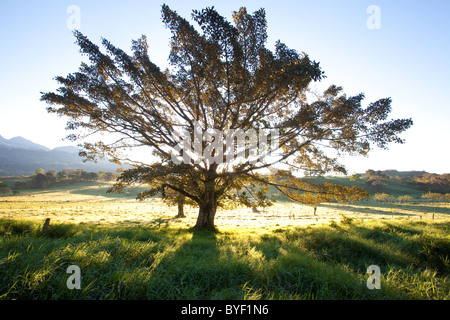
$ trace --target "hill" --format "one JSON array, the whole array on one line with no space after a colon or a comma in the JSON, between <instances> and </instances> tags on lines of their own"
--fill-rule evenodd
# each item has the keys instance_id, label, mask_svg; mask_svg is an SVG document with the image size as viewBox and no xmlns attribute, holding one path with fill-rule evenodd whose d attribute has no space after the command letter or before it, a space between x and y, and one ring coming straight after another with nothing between
<instances>
[{"instance_id":1,"label":"hill","mask_svg":"<svg viewBox=\"0 0 450 320\"><path fill-rule=\"evenodd\" d=\"M321 183L328 182L345 186L354 186L363 188L367 190L371 196L377 193L386 193L396 197L404 195L409 195L416 199L420 199L423 194L430 191L433 192L446 193L450 193L450 182L447 180L444 184L438 185L431 182L427 183L420 183L415 181L423 175L406 176L403 178L387 178L380 180L378 185L371 184L369 179L365 178L362 178L356 181L352 181L350 177L308 177L307 180L314 183ZM395 176L402 177L400 172L400 174ZM421 171L413 171L417 173ZM415 178L412 180L407 178Z\"/></svg>"},{"instance_id":2,"label":"hill","mask_svg":"<svg viewBox=\"0 0 450 320\"><path fill-rule=\"evenodd\" d=\"M50 150L50 149L42 145L38 144L19 136L18 137L14 137L10 139L6 139L0 135L0 147L4 148L13 149L18 149L35 150L46 151Z\"/></svg>"},{"instance_id":3,"label":"hill","mask_svg":"<svg viewBox=\"0 0 450 320\"><path fill-rule=\"evenodd\" d=\"M82 169L89 171L96 172L100 170L112 172L116 171L118 166L107 161L89 162L83 162L83 158L79 157L77 148L72 146L67 146L51 149L21 137L15 137L9 140L0 136L0 176L30 175L36 170L41 168L45 170Z\"/></svg>"},{"instance_id":4,"label":"hill","mask_svg":"<svg viewBox=\"0 0 450 320\"><path fill-rule=\"evenodd\" d=\"M397 177L404 178L420 176L424 176L422 175L429 173L425 171L398 171L393 169L391 170L387 170L381 171L381 173L387 176L395 178Z\"/></svg>"}]
</instances>

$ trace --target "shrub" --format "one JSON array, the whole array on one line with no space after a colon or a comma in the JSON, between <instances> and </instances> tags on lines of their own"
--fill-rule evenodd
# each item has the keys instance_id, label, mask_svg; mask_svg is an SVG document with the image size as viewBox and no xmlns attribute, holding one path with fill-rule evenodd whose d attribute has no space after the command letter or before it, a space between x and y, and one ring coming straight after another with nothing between
<instances>
[{"instance_id":1,"label":"shrub","mask_svg":"<svg viewBox=\"0 0 450 320\"><path fill-rule=\"evenodd\" d=\"M438 193L432 192L431 191L427 193L422 195L422 198L426 199L433 202L434 201L445 201L446 199L446 195Z\"/></svg>"},{"instance_id":2,"label":"shrub","mask_svg":"<svg viewBox=\"0 0 450 320\"><path fill-rule=\"evenodd\" d=\"M386 202L386 203L391 201L395 201L397 199L393 196L385 193L376 193L373 197L374 200L378 202Z\"/></svg>"},{"instance_id":3,"label":"shrub","mask_svg":"<svg viewBox=\"0 0 450 320\"><path fill-rule=\"evenodd\" d=\"M408 202L413 201L413 198L409 195L402 195L404 196L399 196L398 198L398 202L399 200L402 204L404 202Z\"/></svg>"},{"instance_id":4,"label":"shrub","mask_svg":"<svg viewBox=\"0 0 450 320\"><path fill-rule=\"evenodd\" d=\"M3 195L7 194L12 191L11 190L9 187L2 186L4 187L0 187L0 193Z\"/></svg>"}]
</instances>

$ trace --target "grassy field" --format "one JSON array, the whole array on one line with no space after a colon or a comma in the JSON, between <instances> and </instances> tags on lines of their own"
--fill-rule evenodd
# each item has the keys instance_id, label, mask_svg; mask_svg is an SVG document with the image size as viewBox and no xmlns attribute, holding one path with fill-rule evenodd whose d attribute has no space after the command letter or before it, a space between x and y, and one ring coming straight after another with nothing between
<instances>
[{"instance_id":1,"label":"grassy field","mask_svg":"<svg viewBox=\"0 0 450 320\"><path fill-rule=\"evenodd\" d=\"M0 219L19 219L43 221L48 218L57 223L119 224L154 224L178 227L190 227L194 225L198 212L198 208L186 206L185 210L186 218L182 219L175 219L177 207L169 207L157 197L142 202L134 200L139 190L132 189L123 194L106 194L109 184L82 184L60 188L52 188L40 191L32 190L22 192L17 196L0 196ZM219 209L217 214L216 223L219 228L236 227L253 227L269 229L275 227L304 226L306 225L337 222L346 217L361 220L390 219L445 221L450 218L450 205L446 203L433 203L425 202L380 204L373 201L351 204L327 203L320 205L315 216L312 208L304 205L287 201L283 197L273 194L277 201L274 206L263 209L256 213L247 208L240 208L232 210Z\"/></svg>"},{"instance_id":2,"label":"grassy field","mask_svg":"<svg viewBox=\"0 0 450 320\"><path fill-rule=\"evenodd\" d=\"M0 299L358 299L431 299L448 300L450 296L450 232L450 205L445 203L387 204L364 203L351 205L322 204L315 217L310 207L280 201L273 207L258 213L245 209L219 211L216 220L219 232L215 233L190 230L195 222L197 209L186 208L187 218L175 219L176 208L170 208L156 198L143 202L135 202L133 192L117 197L104 194L107 185L86 185L82 186L25 193L12 197L0 197ZM366 270L369 265L378 265L381 271L381 290L368 290L366 283L368 276ZM66 271L70 265L79 265L82 276L81 289L68 290L66 283L69 275ZM41 228L45 218L51 218L50 230L44 234Z\"/></svg>"}]
</instances>

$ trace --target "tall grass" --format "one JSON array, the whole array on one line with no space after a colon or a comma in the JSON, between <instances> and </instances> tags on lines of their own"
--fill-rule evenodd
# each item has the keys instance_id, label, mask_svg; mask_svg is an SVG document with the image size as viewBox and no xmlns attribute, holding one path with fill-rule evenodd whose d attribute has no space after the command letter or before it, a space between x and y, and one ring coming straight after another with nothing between
<instances>
[{"instance_id":1,"label":"tall grass","mask_svg":"<svg viewBox=\"0 0 450 320\"><path fill-rule=\"evenodd\" d=\"M448 254L450 250L449 223L436 223L397 221L385 221L359 222L344 218L340 223L310 227L294 227L269 230L229 228L216 233L197 231L176 227L157 228L150 225L128 226L113 226L54 224L47 233L41 233L41 222L0 220L0 298L6 299L244 299L448 299L450 290L449 277L450 268ZM369 290L366 285L368 265L378 265L381 269L381 290ZM82 274L81 289L68 289L66 283L69 276L66 271L69 265L79 265Z\"/></svg>"}]
</instances>

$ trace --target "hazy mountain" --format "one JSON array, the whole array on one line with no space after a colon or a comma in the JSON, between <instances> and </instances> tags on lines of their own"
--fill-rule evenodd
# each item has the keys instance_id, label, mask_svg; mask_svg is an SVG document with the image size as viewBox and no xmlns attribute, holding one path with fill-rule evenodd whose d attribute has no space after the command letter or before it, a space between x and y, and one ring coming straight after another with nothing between
<instances>
[{"instance_id":1,"label":"hazy mountain","mask_svg":"<svg viewBox=\"0 0 450 320\"><path fill-rule=\"evenodd\" d=\"M63 146L61 147L57 147L52 150L55 151L62 151L70 153L78 153L79 151L80 150L76 147L72 146Z\"/></svg>"},{"instance_id":2,"label":"hazy mountain","mask_svg":"<svg viewBox=\"0 0 450 320\"><path fill-rule=\"evenodd\" d=\"M87 171L97 172L101 170L105 171L115 172L118 166L107 161L98 161L98 163L90 162L83 162L82 158L78 156L78 148L71 146L58 147L53 149L48 148L42 145L33 142L22 137L15 137L9 140L0 136L0 176L29 175L36 170L41 168L45 170L53 169L58 171L64 169L83 169Z\"/></svg>"},{"instance_id":3,"label":"hazy mountain","mask_svg":"<svg viewBox=\"0 0 450 320\"><path fill-rule=\"evenodd\" d=\"M8 140L4 138L0 135L0 146L5 144L9 141Z\"/></svg>"},{"instance_id":4,"label":"hazy mountain","mask_svg":"<svg viewBox=\"0 0 450 320\"><path fill-rule=\"evenodd\" d=\"M38 144L19 136L10 139L6 139L1 136L0 137L0 147L4 147L21 149L34 150L48 151L50 149L42 145Z\"/></svg>"}]
</instances>

